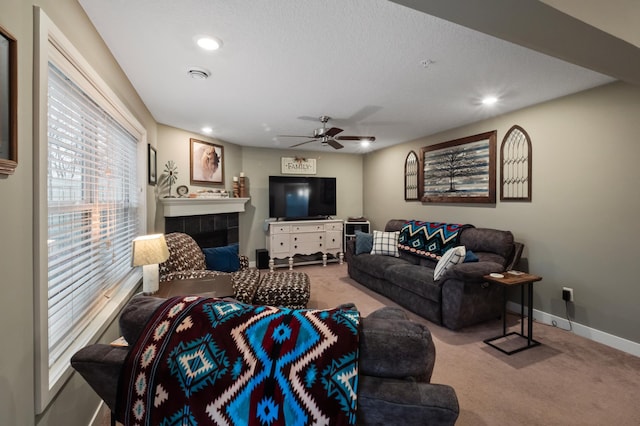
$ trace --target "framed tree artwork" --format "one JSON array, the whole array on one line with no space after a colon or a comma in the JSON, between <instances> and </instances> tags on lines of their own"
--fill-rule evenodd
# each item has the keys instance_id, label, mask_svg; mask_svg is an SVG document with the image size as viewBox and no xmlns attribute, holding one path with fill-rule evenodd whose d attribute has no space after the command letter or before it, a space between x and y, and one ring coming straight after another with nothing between
<instances>
[{"instance_id":1,"label":"framed tree artwork","mask_svg":"<svg viewBox=\"0 0 640 426\"><path fill-rule=\"evenodd\" d=\"M190 141L190 178L191 184L197 185L224 184L224 163L223 146L191 138Z\"/></svg>"},{"instance_id":2,"label":"framed tree artwork","mask_svg":"<svg viewBox=\"0 0 640 426\"><path fill-rule=\"evenodd\" d=\"M424 147L421 150L422 165L420 182L421 186L422 201L432 203L496 203L496 130L488 132Z\"/></svg>"}]
</instances>

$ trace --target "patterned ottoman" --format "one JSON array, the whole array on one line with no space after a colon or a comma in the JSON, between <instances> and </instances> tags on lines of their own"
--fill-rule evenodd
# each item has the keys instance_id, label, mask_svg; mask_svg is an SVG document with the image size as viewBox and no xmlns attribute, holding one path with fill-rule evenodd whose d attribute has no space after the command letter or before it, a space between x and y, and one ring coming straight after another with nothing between
<instances>
[{"instance_id":1,"label":"patterned ottoman","mask_svg":"<svg viewBox=\"0 0 640 426\"><path fill-rule=\"evenodd\" d=\"M263 275L254 297L253 303L258 305L283 306L292 309L305 309L310 297L310 281L308 275L302 272L287 271L285 272L269 272Z\"/></svg>"},{"instance_id":2,"label":"patterned ottoman","mask_svg":"<svg viewBox=\"0 0 640 426\"><path fill-rule=\"evenodd\" d=\"M242 303L251 304L253 303L253 299L260 281L260 272L256 269L244 269L233 273L232 274L232 284L234 292L234 298Z\"/></svg>"}]
</instances>

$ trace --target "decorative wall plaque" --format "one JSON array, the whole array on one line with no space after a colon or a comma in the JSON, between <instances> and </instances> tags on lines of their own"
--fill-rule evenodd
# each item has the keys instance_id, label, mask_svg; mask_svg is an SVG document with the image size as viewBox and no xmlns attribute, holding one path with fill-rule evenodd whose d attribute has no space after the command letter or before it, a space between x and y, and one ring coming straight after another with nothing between
<instances>
[{"instance_id":1,"label":"decorative wall plaque","mask_svg":"<svg viewBox=\"0 0 640 426\"><path fill-rule=\"evenodd\" d=\"M312 175L316 174L316 159L312 158L290 157L281 157L281 173L284 174Z\"/></svg>"},{"instance_id":2,"label":"decorative wall plaque","mask_svg":"<svg viewBox=\"0 0 640 426\"><path fill-rule=\"evenodd\" d=\"M501 201L531 201L532 197L532 148L530 138L524 129L515 124L507 133L504 138L501 147L501 174L500 197Z\"/></svg>"}]
</instances>

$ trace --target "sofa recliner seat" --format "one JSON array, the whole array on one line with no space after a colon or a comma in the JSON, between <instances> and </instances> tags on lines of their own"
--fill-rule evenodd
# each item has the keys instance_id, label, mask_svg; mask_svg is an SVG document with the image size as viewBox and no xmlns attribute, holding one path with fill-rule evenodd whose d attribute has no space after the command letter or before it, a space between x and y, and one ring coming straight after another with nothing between
<instances>
[{"instance_id":1,"label":"sofa recliner seat","mask_svg":"<svg viewBox=\"0 0 640 426\"><path fill-rule=\"evenodd\" d=\"M349 276L361 284L389 298L404 307L434 323L456 330L501 316L503 307L503 290L500 286L486 282L482 277L488 274L513 269L518 262L524 246L514 240L513 234L509 231L484 228L466 227L460 231L459 244L472 251L478 258L478 262L462 263L449 268L438 280L434 280L434 271L437 261L400 250L399 257L367 253L355 254L355 240L349 240L345 251ZM385 226L385 232L399 231L408 221L403 219L391 219Z\"/></svg>"},{"instance_id":2,"label":"sofa recliner seat","mask_svg":"<svg viewBox=\"0 0 640 426\"><path fill-rule=\"evenodd\" d=\"M435 349L431 334L426 326L409 320L402 309L387 307L378 310L361 319L359 339L359 379L357 425L374 425L401 424L405 426L420 425L454 425L459 413L458 401L454 389L447 385L430 383L435 361ZM119 378L129 351L129 347L117 347L105 344L93 344L78 351L71 359L72 367L81 374L114 414L116 406ZM125 306L119 320L122 336L129 342L136 342L154 311L166 300L150 296L137 295Z\"/></svg>"}]
</instances>

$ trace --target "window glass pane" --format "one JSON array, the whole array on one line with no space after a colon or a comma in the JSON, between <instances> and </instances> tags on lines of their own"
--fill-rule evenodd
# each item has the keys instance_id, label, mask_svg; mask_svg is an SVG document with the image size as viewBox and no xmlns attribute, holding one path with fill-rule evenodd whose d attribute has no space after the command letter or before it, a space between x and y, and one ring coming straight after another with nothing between
<instances>
[{"instance_id":1,"label":"window glass pane","mask_svg":"<svg viewBox=\"0 0 640 426\"><path fill-rule=\"evenodd\" d=\"M140 233L138 217L138 193L136 189L137 163L137 140L57 68L49 62L48 95L48 162L47 185L48 221L48 320L49 366L53 364L83 330L94 316L108 301L108 296L131 272L131 241Z\"/></svg>"}]
</instances>

